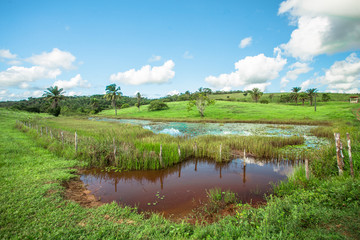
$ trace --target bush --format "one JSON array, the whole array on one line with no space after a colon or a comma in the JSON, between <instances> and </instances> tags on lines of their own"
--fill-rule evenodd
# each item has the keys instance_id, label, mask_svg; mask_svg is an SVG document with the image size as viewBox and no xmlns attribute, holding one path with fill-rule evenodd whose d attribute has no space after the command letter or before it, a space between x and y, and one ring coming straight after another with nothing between
<instances>
[{"instance_id":1,"label":"bush","mask_svg":"<svg viewBox=\"0 0 360 240\"><path fill-rule=\"evenodd\" d=\"M153 111L164 110L169 109L168 105L165 103L161 101L157 100L156 101L152 101L149 105L148 109L149 111Z\"/></svg>"},{"instance_id":2,"label":"bush","mask_svg":"<svg viewBox=\"0 0 360 240\"><path fill-rule=\"evenodd\" d=\"M128 103L126 103L121 106L122 109L127 108L129 108L130 107Z\"/></svg>"},{"instance_id":3,"label":"bush","mask_svg":"<svg viewBox=\"0 0 360 240\"><path fill-rule=\"evenodd\" d=\"M324 102L328 102L331 98L329 94L324 93L322 96L322 101Z\"/></svg>"},{"instance_id":4,"label":"bush","mask_svg":"<svg viewBox=\"0 0 360 240\"><path fill-rule=\"evenodd\" d=\"M268 104L270 102L268 101L269 100L264 99L260 100L260 103L263 104Z\"/></svg>"}]
</instances>

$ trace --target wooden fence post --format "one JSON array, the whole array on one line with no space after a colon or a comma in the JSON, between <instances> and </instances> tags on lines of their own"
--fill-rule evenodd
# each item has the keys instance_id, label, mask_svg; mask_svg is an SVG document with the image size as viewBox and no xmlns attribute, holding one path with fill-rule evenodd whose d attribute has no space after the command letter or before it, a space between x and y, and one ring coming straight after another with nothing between
<instances>
[{"instance_id":1,"label":"wooden fence post","mask_svg":"<svg viewBox=\"0 0 360 240\"><path fill-rule=\"evenodd\" d=\"M309 163L307 157L305 160L305 167L306 179L309 180Z\"/></svg>"},{"instance_id":2,"label":"wooden fence post","mask_svg":"<svg viewBox=\"0 0 360 240\"><path fill-rule=\"evenodd\" d=\"M179 160L181 156L181 151L179 143L178 146L178 150Z\"/></svg>"},{"instance_id":3,"label":"wooden fence post","mask_svg":"<svg viewBox=\"0 0 360 240\"><path fill-rule=\"evenodd\" d=\"M46 135L48 135L48 127L46 125Z\"/></svg>"},{"instance_id":4,"label":"wooden fence post","mask_svg":"<svg viewBox=\"0 0 360 240\"><path fill-rule=\"evenodd\" d=\"M160 147L159 158L161 166L163 167L162 154L162 144L160 144Z\"/></svg>"},{"instance_id":5,"label":"wooden fence post","mask_svg":"<svg viewBox=\"0 0 360 240\"><path fill-rule=\"evenodd\" d=\"M53 139L53 135L51 129L50 130L50 135L51 139Z\"/></svg>"},{"instance_id":6,"label":"wooden fence post","mask_svg":"<svg viewBox=\"0 0 360 240\"><path fill-rule=\"evenodd\" d=\"M343 173L343 169L341 156L340 149L340 133L334 133L336 146L336 150L337 162L339 171L339 175L342 175Z\"/></svg>"},{"instance_id":7,"label":"wooden fence post","mask_svg":"<svg viewBox=\"0 0 360 240\"><path fill-rule=\"evenodd\" d=\"M244 148L244 160L243 163L245 168L246 164L246 160L245 162L246 158L246 152Z\"/></svg>"},{"instance_id":8,"label":"wooden fence post","mask_svg":"<svg viewBox=\"0 0 360 240\"><path fill-rule=\"evenodd\" d=\"M219 154L220 158L220 162L222 159L222 144L220 144Z\"/></svg>"},{"instance_id":9,"label":"wooden fence post","mask_svg":"<svg viewBox=\"0 0 360 240\"><path fill-rule=\"evenodd\" d=\"M197 149L197 143L195 141L194 145L194 149L195 155L196 157Z\"/></svg>"},{"instance_id":10,"label":"wooden fence post","mask_svg":"<svg viewBox=\"0 0 360 240\"><path fill-rule=\"evenodd\" d=\"M40 127L41 137L43 134L43 130L41 125Z\"/></svg>"},{"instance_id":11,"label":"wooden fence post","mask_svg":"<svg viewBox=\"0 0 360 240\"><path fill-rule=\"evenodd\" d=\"M116 163L116 149L117 151L115 141L115 137L113 137L113 149L114 159Z\"/></svg>"},{"instance_id":12,"label":"wooden fence post","mask_svg":"<svg viewBox=\"0 0 360 240\"><path fill-rule=\"evenodd\" d=\"M77 138L77 133L75 130L75 151L76 153L78 149Z\"/></svg>"},{"instance_id":13,"label":"wooden fence post","mask_svg":"<svg viewBox=\"0 0 360 240\"><path fill-rule=\"evenodd\" d=\"M350 166L351 175L354 179L354 175L353 164L351 150L351 142L349 133L345 134L347 135L348 151L349 156L349 160Z\"/></svg>"},{"instance_id":14,"label":"wooden fence post","mask_svg":"<svg viewBox=\"0 0 360 240\"><path fill-rule=\"evenodd\" d=\"M61 139L63 146L64 144L64 138L63 131L61 131Z\"/></svg>"}]
</instances>

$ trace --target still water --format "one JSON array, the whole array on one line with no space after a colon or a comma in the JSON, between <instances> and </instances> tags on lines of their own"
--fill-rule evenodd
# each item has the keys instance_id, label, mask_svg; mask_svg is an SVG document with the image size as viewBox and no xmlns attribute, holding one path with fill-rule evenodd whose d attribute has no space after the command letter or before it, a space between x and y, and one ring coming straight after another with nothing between
<instances>
[{"instance_id":1,"label":"still water","mask_svg":"<svg viewBox=\"0 0 360 240\"><path fill-rule=\"evenodd\" d=\"M109 172L99 169L94 169L83 171L81 179L90 191L103 202L108 203L114 201L124 205L132 206L136 206L142 211L153 211L162 213L166 216L173 215L180 216L185 215L195 208L199 206L207 200L206 190L216 187L220 187L223 191L230 190L236 193L242 202L250 202L254 203L264 200L264 194L271 190L271 182L275 183L280 181L286 179L288 174L292 172L293 167L289 162L283 161L274 162L264 161L258 161L252 158L245 158L245 165L243 159L236 159L227 163L216 163L212 161L196 159L192 159L172 167L160 170Z\"/></svg>"},{"instance_id":2,"label":"still water","mask_svg":"<svg viewBox=\"0 0 360 240\"><path fill-rule=\"evenodd\" d=\"M229 135L234 134L242 136L262 136L266 137L278 136L282 137L299 136L303 136L305 139L305 146L309 148L317 148L329 142L326 139L318 138L310 133L310 130L317 126L299 125L267 124L249 123L200 123L178 122L158 122L146 120L128 119L95 118L90 118L90 120L101 121L116 122L126 124L141 125L144 129L148 129L157 134L169 134L173 136L187 136L194 137L204 135Z\"/></svg>"}]
</instances>

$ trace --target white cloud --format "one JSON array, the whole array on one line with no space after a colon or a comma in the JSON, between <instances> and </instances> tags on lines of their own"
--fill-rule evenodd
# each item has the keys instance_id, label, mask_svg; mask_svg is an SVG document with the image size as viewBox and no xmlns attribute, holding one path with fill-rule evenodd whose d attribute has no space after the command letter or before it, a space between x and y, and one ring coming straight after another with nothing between
<instances>
[{"instance_id":1,"label":"white cloud","mask_svg":"<svg viewBox=\"0 0 360 240\"><path fill-rule=\"evenodd\" d=\"M183 58L186 59L193 59L194 58L193 55L191 55L189 51L185 51L184 55L183 53Z\"/></svg>"},{"instance_id":2,"label":"white cloud","mask_svg":"<svg viewBox=\"0 0 360 240\"><path fill-rule=\"evenodd\" d=\"M175 90L171 91L166 94L172 96L174 95L178 95L181 93L179 91Z\"/></svg>"},{"instance_id":3,"label":"white cloud","mask_svg":"<svg viewBox=\"0 0 360 240\"><path fill-rule=\"evenodd\" d=\"M360 60L355 53L351 53L345 60L335 62L329 69L325 71L325 75L321 76L317 79L321 84L326 84L329 91L341 92L350 93L359 92L360 84Z\"/></svg>"},{"instance_id":4,"label":"white cloud","mask_svg":"<svg viewBox=\"0 0 360 240\"><path fill-rule=\"evenodd\" d=\"M12 66L16 65L14 66L19 65L23 64L22 63L21 61L17 60L10 60L12 61L8 61L7 64L10 65L14 65Z\"/></svg>"},{"instance_id":5,"label":"white cloud","mask_svg":"<svg viewBox=\"0 0 360 240\"><path fill-rule=\"evenodd\" d=\"M172 60L168 60L161 66L156 66L152 67L149 65L143 66L140 70L131 69L125 72L120 72L116 74L112 74L110 77L111 82L125 83L123 84L138 85L152 83L161 84L167 82L175 76L173 69L175 65Z\"/></svg>"},{"instance_id":6,"label":"white cloud","mask_svg":"<svg viewBox=\"0 0 360 240\"><path fill-rule=\"evenodd\" d=\"M63 80L59 80L54 82L53 86L58 86L59 88L63 88L67 90L70 89L78 87L85 88L89 88L91 87L91 83L90 85L87 80L82 79L81 75L79 74L76 75L76 76L72 78L68 81Z\"/></svg>"},{"instance_id":7,"label":"white cloud","mask_svg":"<svg viewBox=\"0 0 360 240\"><path fill-rule=\"evenodd\" d=\"M9 51L11 50L4 49L0 49L0 58L13 59L14 59L18 56L15 54L13 54Z\"/></svg>"},{"instance_id":8,"label":"white cloud","mask_svg":"<svg viewBox=\"0 0 360 240\"><path fill-rule=\"evenodd\" d=\"M56 48L55 48L50 52L42 52L44 53L38 55L34 55L26 60L30 62L30 63L48 68L53 68L51 69L57 68L72 69L74 68L73 63L74 62L76 58L70 52L62 51Z\"/></svg>"},{"instance_id":9,"label":"white cloud","mask_svg":"<svg viewBox=\"0 0 360 240\"><path fill-rule=\"evenodd\" d=\"M330 1L328 0L288 0L281 3L279 10L279 14L283 14L287 13L290 15L291 23L297 25L297 29L292 32L289 42L280 46L288 54L294 57L304 60L311 60L314 56L322 54L329 54L356 49L360 49L360 1L356 0Z\"/></svg>"},{"instance_id":10,"label":"white cloud","mask_svg":"<svg viewBox=\"0 0 360 240\"><path fill-rule=\"evenodd\" d=\"M301 84L300 86L303 91L305 91L307 88L308 90L308 88L313 82L313 81L309 79L310 80L307 80L302 83Z\"/></svg>"},{"instance_id":11,"label":"white cloud","mask_svg":"<svg viewBox=\"0 0 360 240\"><path fill-rule=\"evenodd\" d=\"M59 69L48 69L44 67L40 66L34 66L29 68L16 66L13 66L4 71L0 72L0 84L3 86L18 86L25 83L30 82L31 82L42 79L53 79L62 73Z\"/></svg>"},{"instance_id":12,"label":"white cloud","mask_svg":"<svg viewBox=\"0 0 360 240\"><path fill-rule=\"evenodd\" d=\"M242 39L239 45L240 48L244 48L250 45L252 41L252 37L249 37Z\"/></svg>"},{"instance_id":13,"label":"white cloud","mask_svg":"<svg viewBox=\"0 0 360 240\"><path fill-rule=\"evenodd\" d=\"M295 81L298 77L300 74L304 74L312 70L312 68L307 65L309 64L305 63L297 62L289 66L290 72L289 70L283 78L282 78L280 83L281 85L281 87L286 87L287 84L291 81Z\"/></svg>"},{"instance_id":14,"label":"white cloud","mask_svg":"<svg viewBox=\"0 0 360 240\"><path fill-rule=\"evenodd\" d=\"M161 56L153 55L152 55L151 59L150 57L148 61L151 62L156 62L161 60Z\"/></svg>"},{"instance_id":15,"label":"white cloud","mask_svg":"<svg viewBox=\"0 0 360 240\"><path fill-rule=\"evenodd\" d=\"M241 60L235 63L235 71L228 74L222 74L216 77L214 76L209 76L204 80L212 86L218 88L244 87L244 89L251 89L257 87L264 91L267 86L271 84L269 81L274 79L278 77L279 73L287 62L287 60L282 58L279 54L275 58L267 57L263 54L260 54L256 56L248 56Z\"/></svg>"},{"instance_id":16,"label":"white cloud","mask_svg":"<svg viewBox=\"0 0 360 240\"><path fill-rule=\"evenodd\" d=\"M67 96L79 96L83 95L82 92L71 91L69 92L65 92L64 95Z\"/></svg>"}]
</instances>

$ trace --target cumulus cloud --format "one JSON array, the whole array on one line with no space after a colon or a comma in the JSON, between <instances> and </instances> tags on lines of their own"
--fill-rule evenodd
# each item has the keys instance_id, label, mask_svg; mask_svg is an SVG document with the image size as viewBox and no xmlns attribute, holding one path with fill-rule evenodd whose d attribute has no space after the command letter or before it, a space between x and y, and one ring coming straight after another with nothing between
<instances>
[{"instance_id":1,"label":"cumulus cloud","mask_svg":"<svg viewBox=\"0 0 360 240\"><path fill-rule=\"evenodd\" d=\"M286 87L287 84L291 81L295 81L298 77L300 74L304 74L312 70L312 68L307 65L309 64L305 63L297 62L289 66L290 71L287 72L285 76L281 79L281 87Z\"/></svg>"},{"instance_id":2,"label":"cumulus cloud","mask_svg":"<svg viewBox=\"0 0 360 240\"><path fill-rule=\"evenodd\" d=\"M249 37L242 39L239 45L239 48L244 48L250 45L252 41L252 37Z\"/></svg>"},{"instance_id":3,"label":"cumulus cloud","mask_svg":"<svg viewBox=\"0 0 360 240\"><path fill-rule=\"evenodd\" d=\"M185 51L184 55L183 53L183 58L186 59L193 59L194 58L192 54L191 55L189 51Z\"/></svg>"},{"instance_id":4,"label":"cumulus cloud","mask_svg":"<svg viewBox=\"0 0 360 240\"><path fill-rule=\"evenodd\" d=\"M90 85L87 80L82 79L81 75L79 74L76 75L76 76L72 78L68 81L63 80L59 80L54 82L53 86L57 86L66 90L78 87L85 88L89 88L91 87L91 83Z\"/></svg>"},{"instance_id":5,"label":"cumulus cloud","mask_svg":"<svg viewBox=\"0 0 360 240\"><path fill-rule=\"evenodd\" d=\"M50 52L42 52L44 53L38 55L34 55L31 57L27 59L27 61L35 65L37 65L52 69L57 68L71 69L74 68L73 63L74 62L76 58L70 52L62 51L56 48L55 48Z\"/></svg>"},{"instance_id":6,"label":"cumulus cloud","mask_svg":"<svg viewBox=\"0 0 360 240\"><path fill-rule=\"evenodd\" d=\"M360 60L355 53L351 53L345 60L335 62L330 68L326 70L324 76L320 76L317 80L321 83L327 85L328 91L334 92L345 93L350 93L359 92L360 84Z\"/></svg>"},{"instance_id":7,"label":"cumulus cloud","mask_svg":"<svg viewBox=\"0 0 360 240\"><path fill-rule=\"evenodd\" d=\"M42 79L53 79L62 73L59 69L48 69L44 67L40 66L34 66L29 68L18 66L13 66L4 71L0 72L0 84L3 86L18 86L25 83L31 82Z\"/></svg>"},{"instance_id":8,"label":"cumulus cloud","mask_svg":"<svg viewBox=\"0 0 360 240\"><path fill-rule=\"evenodd\" d=\"M166 94L172 96L174 95L178 95L181 93L179 91L175 90L171 91Z\"/></svg>"},{"instance_id":9,"label":"cumulus cloud","mask_svg":"<svg viewBox=\"0 0 360 240\"><path fill-rule=\"evenodd\" d=\"M127 71L114 74L113 73L110 77L111 82L125 83L123 84L137 85L153 83L158 84L166 83L175 76L175 72L173 70L175 64L172 60L168 60L161 66L156 66L152 67L149 65L143 66L140 70L131 69Z\"/></svg>"},{"instance_id":10,"label":"cumulus cloud","mask_svg":"<svg viewBox=\"0 0 360 240\"><path fill-rule=\"evenodd\" d=\"M14 59L18 56L15 54L13 54L9 51L11 50L5 49L0 49L0 58L10 59Z\"/></svg>"},{"instance_id":11,"label":"cumulus cloud","mask_svg":"<svg viewBox=\"0 0 360 240\"><path fill-rule=\"evenodd\" d=\"M248 56L242 59L235 63L235 71L227 74L221 74L218 76L210 76L206 77L205 81L215 88L219 88L244 87L245 90L250 89L257 87L263 91L272 83L268 82L278 77L279 73L287 62L287 60L282 58L279 54L275 58L267 57L263 54L260 54L256 56Z\"/></svg>"},{"instance_id":12,"label":"cumulus cloud","mask_svg":"<svg viewBox=\"0 0 360 240\"><path fill-rule=\"evenodd\" d=\"M360 1L356 0L330 1L326 0L288 0L281 3L278 13L283 14L288 13L292 23L298 27L292 33L289 42L280 46L288 54L294 57L304 60L311 60L314 56L322 54L330 54L360 48Z\"/></svg>"},{"instance_id":13,"label":"cumulus cloud","mask_svg":"<svg viewBox=\"0 0 360 240\"><path fill-rule=\"evenodd\" d=\"M310 80L307 80L303 82L302 82L300 86L302 90L304 90L308 89L308 88L312 83L313 85L313 81L309 79Z\"/></svg>"},{"instance_id":14,"label":"cumulus cloud","mask_svg":"<svg viewBox=\"0 0 360 240\"><path fill-rule=\"evenodd\" d=\"M161 56L153 55L152 55L151 59L150 57L148 61L151 62L156 62L161 60Z\"/></svg>"}]
</instances>

